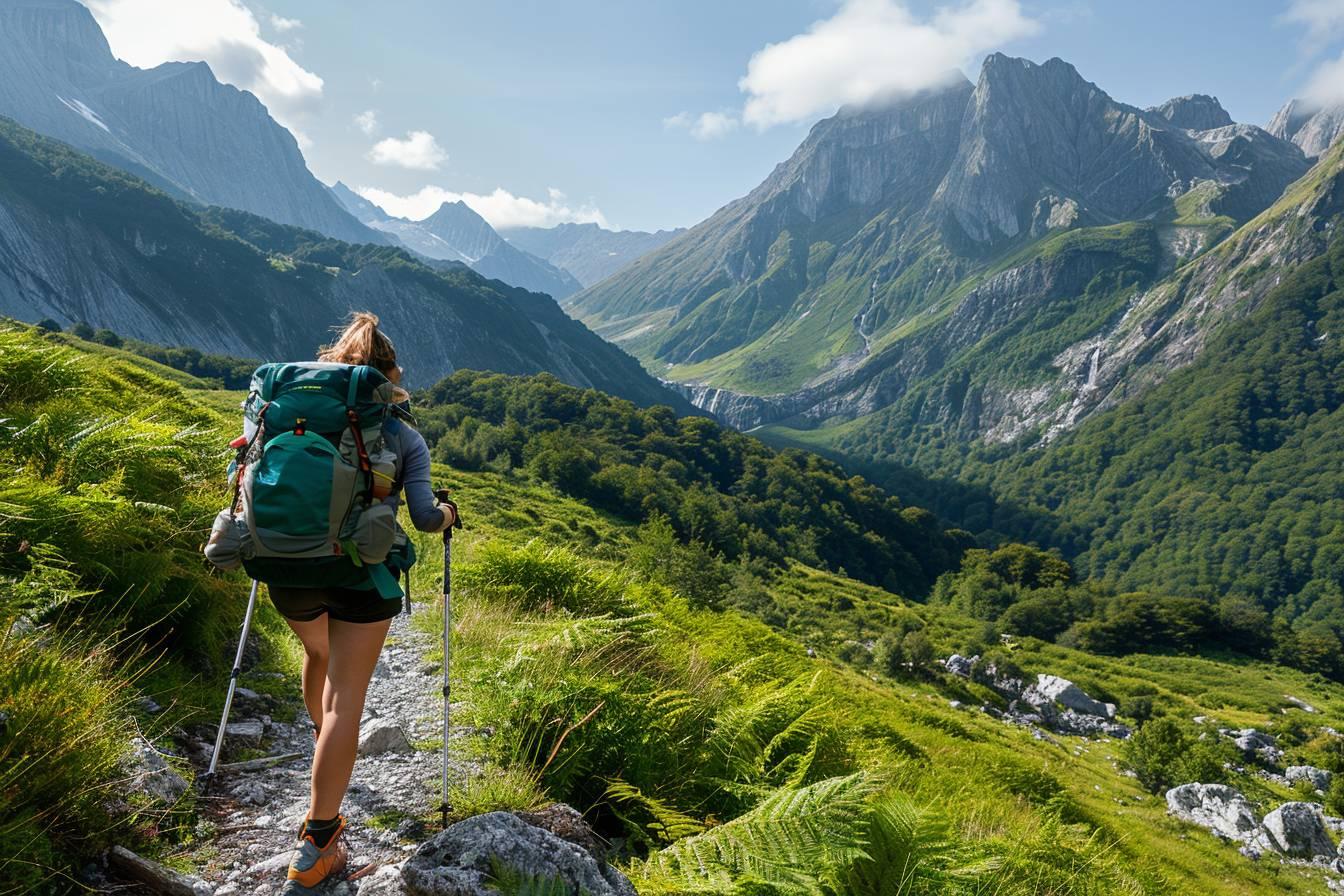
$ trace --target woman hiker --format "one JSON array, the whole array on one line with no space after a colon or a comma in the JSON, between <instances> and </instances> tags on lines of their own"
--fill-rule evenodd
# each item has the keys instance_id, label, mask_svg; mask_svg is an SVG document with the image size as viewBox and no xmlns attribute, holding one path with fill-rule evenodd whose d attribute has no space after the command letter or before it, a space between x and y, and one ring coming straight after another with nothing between
<instances>
[{"instance_id":1,"label":"woman hiker","mask_svg":"<svg viewBox=\"0 0 1344 896\"><path fill-rule=\"evenodd\" d=\"M384 599L374 589L269 585L272 602L303 644L302 688L304 701L313 723L316 742L311 775L311 801L288 872L284 893L304 893L343 869L347 857L341 838L346 822L340 811L356 758L360 725L367 689L393 617L401 610L401 598ZM398 456L397 473L386 501L397 502L403 493L415 528L423 532L442 532L455 522L456 507L430 488L430 456L422 436L399 416L390 416L383 430L386 445ZM378 318L369 312L354 313L335 342L318 353L321 361L374 367L396 386L393 401L404 404L410 397L399 385L402 373L392 341L378 328Z\"/></svg>"}]
</instances>

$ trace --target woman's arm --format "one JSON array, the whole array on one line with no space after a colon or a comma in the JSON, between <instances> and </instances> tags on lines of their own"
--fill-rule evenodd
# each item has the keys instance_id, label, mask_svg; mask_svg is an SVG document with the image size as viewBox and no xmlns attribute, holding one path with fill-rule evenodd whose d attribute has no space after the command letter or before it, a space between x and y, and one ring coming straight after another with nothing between
<instances>
[{"instance_id":1,"label":"woman's arm","mask_svg":"<svg viewBox=\"0 0 1344 896\"><path fill-rule=\"evenodd\" d=\"M446 505L439 505L431 488L429 452L422 436L404 423L400 428L400 441L402 468L402 484L406 502L412 522L416 529L425 532L440 532L448 528L454 521L452 510Z\"/></svg>"}]
</instances>

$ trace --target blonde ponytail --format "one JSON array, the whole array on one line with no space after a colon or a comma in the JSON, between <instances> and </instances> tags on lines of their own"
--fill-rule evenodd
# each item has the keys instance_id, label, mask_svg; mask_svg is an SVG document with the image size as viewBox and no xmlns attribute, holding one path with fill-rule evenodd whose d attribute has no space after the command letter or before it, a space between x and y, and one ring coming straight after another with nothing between
<instances>
[{"instance_id":1,"label":"blonde ponytail","mask_svg":"<svg viewBox=\"0 0 1344 896\"><path fill-rule=\"evenodd\" d=\"M351 312L335 342L319 349L318 360L335 363L372 366L391 378L398 367L395 347L389 338L378 328L379 318L370 311ZM397 387L397 401L408 397L403 389Z\"/></svg>"},{"instance_id":2,"label":"blonde ponytail","mask_svg":"<svg viewBox=\"0 0 1344 896\"><path fill-rule=\"evenodd\" d=\"M322 361L347 364L372 366L384 372L394 369L397 365L395 349L390 339L378 329L379 319L375 314L368 312L352 312L335 342L320 349L318 359Z\"/></svg>"}]
</instances>

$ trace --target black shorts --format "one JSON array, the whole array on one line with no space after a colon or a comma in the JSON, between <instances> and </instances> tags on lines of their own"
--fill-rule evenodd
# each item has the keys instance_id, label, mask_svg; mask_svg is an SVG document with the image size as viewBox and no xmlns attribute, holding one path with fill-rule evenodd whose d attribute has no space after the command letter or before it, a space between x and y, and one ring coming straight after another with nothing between
<instances>
[{"instance_id":1,"label":"black shorts","mask_svg":"<svg viewBox=\"0 0 1344 896\"><path fill-rule=\"evenodd\" d=\"M335 620L354 623L369 623L385 621L396 616L403 607L402 598L383 599L376 590L333 587L319 587L315 588L268 585L268 593L277 610L287 619L299 622L313 621L324 614Z\"/></svg>"}]
</instances>

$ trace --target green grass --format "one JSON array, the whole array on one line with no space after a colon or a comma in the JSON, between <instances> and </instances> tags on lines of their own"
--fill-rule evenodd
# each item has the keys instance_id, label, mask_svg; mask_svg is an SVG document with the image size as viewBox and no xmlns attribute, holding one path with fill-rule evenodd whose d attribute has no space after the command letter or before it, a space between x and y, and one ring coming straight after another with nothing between
<instances>
[{"instance_id":1,"label":"green grass","mask_svg":"<svg viewBox=\"0 0 1344 896\"><path fill-rule=\"evenodd\" d=\"M123 797L122 757L137 726L150 738L164 738L173 727L214 721L232 657L232 639L243 610L241 580L208 574L197 549L222 498L223 420L192 396L194 379L119 351L0 321L0 594L0 639L6 658L0 676L0 808L0 892L67 892L71 865L115 841L156 855L191 832L191 800L169 808ZM264 609L258 621L264 668L287 668L289 656L274 614ZM136 706L145 695L165 708L160 715L146 716Z\"/></svg>"},{"instance_id":2,"label":"green grass","mask_svg":"<svg viewBox=\"0 0 1344 896\"><path fill-rule=\"evenodd\" d=\"M628 866L643 892L675 891L688 885L686 864L656 850L668 843L685 843L681 853L717 857L695 883L709 891L783 855L815 876L863 873L857 865L808 849L807 831L694 845L694 838L733 818L747 819L785 785L755 753L735 777L712 771L698 750L765 694L803 697L780 717L784 729L836 732L837 748L815 785L860 768L880 777L883 797L852 816L828 821L840 843L870 822L884 801L895 800L950 843L929 852L928 867L950 872L936 892L1189 893L1321 892L1320 880L1302 871L1247 860L1206 833L1167 818L1165 804L1120 773L1118 742L1061 738L1057 747L975 712L950 709L948 699L987 699L985 689L930 672L926 678L887 679L844 647L877 636L904 615L918 616L941 653L964 649L978 637L981 623L822 571L794 564L767 589L781 617L775 630L738 613L698 610L623 571L622 553L635 537L630 527L517 476L466 476L438 468L435 472L456 485L472 526L455 541L459 587L455 593L454 693L467 703L469 722L493 726L498 734L471 746L500 771L466 803L475 809L512 807L533 798L533 783L551 798L570 800L607 834L625 836L653 851ZM1310 700L1322 711L1313 723L1344 718L1342 695L1310 675L1228 658L1148 655L1104 659L1027 638L1012 647L1024 669L1061 673L1108 700L1151 693L1160 710L1179 718L1205 713L1228 725L1266 726L1283 717L1284 693ZM567 597L530 610L518 595L545 591L557 575L527 559L539 554L568 569L565 580L598 583L597 596L621 581L629 605L621 614L593 613L611 604L600 596L591 610ZM602 547L581 557L566 549L567 535L547 530L547 521L572 514L599 533ZM1293 795L1245 780L1236 782L1265 810ZM814 743L805 736L779 759L811 753ZM418 624L435 633L442 617L422 612ZM524 502L537 518L514 529ZM962 877L951 870L981 866L982 874Z\"/></svg>"},{"instance_id":3,"label":"green grass","mask_svg":"<svg viewBox=\"0 0 1344 896\"><path fill-rule=\"evenodd\" d=\"M989 699L983 688L923 667L893 679L876 668L864 644L914 620L941 654L976 645L984 626L944 606L927 605L793 561L711 609L646 576L633 561L647 536L632 522L605 514L519 472L463 472L436 465L434 478L455 493L468 527L454 539L454 697L464 703L462 722L495 731L464 744L488 769L450 794L458 813L525 808L553 798L570 801L606 835L626 838L622 862L643 893L892 893L891 881L907 880L906 892L954 894L1322 893L1319 873L1244 858L1206 833L1169 819L1163 803L1120 772L1117 742L1045 741L948 701ZM33 737L0 739L0 758L17 745L29 749L23 780L48 782L53 798L0 804L0 832L28 832L0 870L21 886L36 880L59 892L59 873L100 845L70 834L103 810L98 787L112 787L111 750L128 730L131 700L142 693L177 696L172 725L201 716L224 664L202 669L182 657L182 644L224 644L235 620L241 582L204 575L193 553L209 509L220 497L213 443L235 428L187 391L142 369L52 346L29 330L0 331L8 362L0 400L13 434L50 409L53 434L60 415L131 417L125 466L76 459L39 464L52 437L7 438L3 451L23 445L22 479L57 502L65 527L43 524L35 502L0 525L7 539L30 527L50 549L10 568L5 607L62 607L63 639L31 638L21 646L36 658L0 671L0 706ZM1309 700L1322 711L1309 721L1344 726L1344 697L1312 676L1229 657L1139 655L1104 659L1053 644L1021 638L1008 650L1025 670L1059 672L1110 700L1144 693L1173 718L1206 713L1230 724L1264 726L1304 716L1280 712L1286 693ZM437 635L441 541L420 534L416 624ZM124 628L128 641L87 649L90 621L166 614L150 629ZM156 551L135 540L116 502L140 500L137 489L167 510L149 521ZM296 659L267 614L264 668L292 669ZM1273 787L1236 780L1263 809L1292 796ZM178 469L175 487L142 465L145 451ZM131 570L147 573L135 602L120 603ZM160 397L143 420L122 395ZM206 428L184 442L173 438L188 416ZM125 813L114 820L148 835L144 817ZM162 658L145 672L144 631ZM71 391L89 390L88 403L69 405ZM78 713L46 713L66 700ZM72 774L92 785L87 791L69 786ZM1310 755L1304 743L1289 758Z\"/></svg>"}]
</instances>

